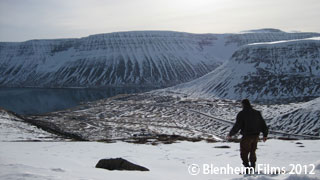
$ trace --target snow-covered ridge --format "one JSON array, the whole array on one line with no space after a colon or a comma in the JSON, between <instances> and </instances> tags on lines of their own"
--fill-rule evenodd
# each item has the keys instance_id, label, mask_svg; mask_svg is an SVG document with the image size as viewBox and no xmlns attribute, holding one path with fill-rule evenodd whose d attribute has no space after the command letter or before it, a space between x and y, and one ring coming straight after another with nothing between
<instances>
[{"instance_id":1,"label":"snow-covered ridge","mask_svg":"<svg viewBox=\"0 0 320 180\"><path fill-rule=\"evenodd\" d=\"M320 37L311 37L313 38L298 39L286 40L278 41L266 42L254 43L243 46L242 47L242 48L246 48L247 46L251 46L253 45L257 47L260 45L263 46L268 45L272 45L277 46L277 44L280 44L280 46L284 46L285 44L289 45L296 42L297 43L311 43L315 41L319 41L320 39Z\"/></svg>"},{"instance_id":2,"label":"snow-covered ridge","mask_svg":"<svg viewBox=\"0 0 320 180\"><path fill-rule=\"evenodd\" d=\"M44 141L61 140L61 138L57 137L57 136L42 130L36 127L25 122L21 119L10 112L7 111L1 108L0 109L0 142L5 141Z\"/></svg>"},{"instance_id":3,"label":"snow-covered ridge","mask_svg":"<svg viewBox=\"0 0 320 180\"><path fill-rule=\"evenodd\" d=\"M89 87L112 86L169 86L192 80L201 76L215 69L223 62L229 59L239 46L252 43L307 38L320 36L320 34L314 33L284 33L280 32L260 33L225 34L198 34L164 31L137 31L133 32L123 32L102 34L76 39L38 40L34 40L18 43L0 43L0 86L23 87L23 86L46 87Z\"/></svg>"},{"instance_id":4,"label":"snow-covered ridge","mask_svg":"<svg viewBox=\"0 0 320 180\"><path fill-rule=\"evenodd\" d=\"M289 101L302 100L305 98L320 97L320 38L312 38L310 39L289 41L285 41L274 43L260 43L243 46L235 52L230 60L212 72L202 77L191 82L179 85L170 89L174 91L190 94L194 96L227 98L230 99L240 99L247 98L258 101Z\"/></svg>"}]
</instances>

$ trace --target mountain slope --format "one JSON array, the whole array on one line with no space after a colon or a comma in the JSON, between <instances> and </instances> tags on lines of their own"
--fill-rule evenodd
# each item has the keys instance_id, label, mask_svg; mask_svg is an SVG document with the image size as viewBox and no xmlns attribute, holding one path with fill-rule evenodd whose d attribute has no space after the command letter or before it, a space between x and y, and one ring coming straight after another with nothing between
<instances>
[{"instance_id":1,"label":"mountain slope","mask_svg":"<svg viewBox=\"0 0 320 180\"><path fill-rule=\"evenodd\" d=\"M302 104L297 108L285 114L279 115L280 116L274 118L271 122L271 127L274 129L281 130L286 132L290 132L294 134L300 134L315 135L320 136L320 98L317 98L313 100Z\"/></svg>"},{"instance_id":2,"label":"mountain slope","mask_svg":"<svg viewBox=\"0 0 320 180\"><path fill-rule=\"evenodd\" d=\"M230 60L212 72L194 81L176 86L168 89L173 91L186 93L194 96L215 97L231 99L237 99L248 98L257 101L281 101L279 102L299 100L320 96L320 38L312 38L308 39L264 43L257 43L244 46L238 49L232 56Z\"/></svg>"},{"instance_id":3,"label":"mountain slope","mask_svg":"<svg viewBox=\"0 0 320 180\"><path fill-rule=\"evenodd\" d=\"M113 86L169 86L189 81L204 75L218 67L221 63L230 58L236 49L241 46L249 43L277 41L312 37L320 35L316 33L286 33L277 31L268 33L219 34L195 34L174 32L142 31L140 32L124 32L93 35L88 37L77 39L34 40L18 43L0 43L0 86L21 87L31 86L36 87L90 87Z\"/></svg>"},{"instance_id":4,"label":"mountain slope","mask_svg":"<svg viewBox=\"0 0 320 180\"><path fill-rule=\"evenodd\" d=\"M26 123L21 119L13 114L5 110L0 108L0 142L3 141L48 141L61 140L61 138L55 135L38 128L32 125Z\"/></svg>"}]
</instances>

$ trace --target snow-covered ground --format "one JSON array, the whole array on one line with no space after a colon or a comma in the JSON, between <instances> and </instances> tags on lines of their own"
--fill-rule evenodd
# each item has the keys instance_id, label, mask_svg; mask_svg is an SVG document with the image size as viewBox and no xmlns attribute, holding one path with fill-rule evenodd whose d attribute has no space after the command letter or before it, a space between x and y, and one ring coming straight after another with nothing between
<instances>
[{"instance_id":1,"label":"snow-covered ground","mask_svg":"<svg viewBox=\"0 0 320 180\"><path fill-rule=\"evenodd\" d=\"M269 140L265 143L259 142L257 153L258 157L258 164L262 168L262 172L274 168L286 168L286 174L276 175L259 175L245 177L236 173L226 172L222 169L230 168L233 170L242 167L239 155L239 143L223 142L209 143L205 141L195 142L181 141L171 144L160 144L156 145L144 144L135 144L118 141L114 143L88 142L67 142L51 134L23 122L19 118L4 110L0 110L0 180L15 180L19 179L34 180L72 180L127 179L149 179L154 180L161 179L259 179L263 180L276 179L298 180L303 179L319 179L320 169L320 140L301 140L297 141ZM121 157L137 164L147 167L151 171L145 172L110 171L95 168L96 163L103 158L115 158ZM207 165L222 171L221 173L217 172L208 173ZM51 140L61 140L58 142L34 142L34 140ZM288 174L292 168L293 165L298 168L296 174ZM307 170L302 169L301 174L298 174L300 165L304 168L306 164ZM214 148L218 146L228 146L231 148ZM193 173L200 173L197 175L191 175L189 171ZM201 168L197 169L197 165Z\"/></svg>"},{"instance_id":2,"label":"snow-covered ground","mask_svg":"<svg viewBox=\"0 0 320 180\"><path fill-rule=\"evenodd\" d=\"M185 179L259 179L263 180L276 179L298 180L307 179L319 179L320 169L320 141L302 140L300 145L295 141L270 140L264 143L260 142L257 151L258 159L257 163L263 168L272 167L285 167L288 174L291 169L291 164L297 167L307 165L307 173L315 173L314 175L306 174L301 174L261 175L245 177L238 174L203 174L207 172L202 168L208 164L220 168L226 167L241 168L241 162L239 156L239 143L208 143L203 141L194 143L185 141L172 144L163 144L154 146L150 145L132 144L123 142L111 143L112 144L93 142L0 142L0 179L56 180L73 180L88 179L92 180L117 179L129 179L133 180L138 179ZM135 163L150 168L149 172L110 171L102 169L96 169L95 166L98 161L103 158L115 158L121 157ZM189 165L196 164L200 166L200 173L197 175L190 175L188 171ZM225 149L214 147L225 145L232 147ZM196 171L195 165L190 170ZM312 170L314 164L315 169Z\"/></svg>"}]
</instances>

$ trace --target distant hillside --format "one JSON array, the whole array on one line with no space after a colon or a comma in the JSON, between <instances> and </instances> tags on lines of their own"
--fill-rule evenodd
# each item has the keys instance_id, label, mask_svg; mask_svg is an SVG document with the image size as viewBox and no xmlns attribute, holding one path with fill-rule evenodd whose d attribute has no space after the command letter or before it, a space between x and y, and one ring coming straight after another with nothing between
<instances>
[{"instance_id":1,"label":"distant hillside","mask_svg":"<svg viewBox=\"0 0 320 180\"><path fill-rule=\"evenodd\" d=\"M257 43L244 46L238 49L232 56L230 60L220 67L207 75L193 81L170 88L169 90L186 93L194 96L211 97L216 97L228 99L237 99L248 98L252 100L268 102L281 101L279 102L302 100L320 96L320 38L312 38L308 39L284 41L265 43Z\"/></svg>"},{"instance_id":2,"label":"distant hillside","mask_svg":"<svg viewBox=\"0 0 320 180\"><path fill-rule=\"evenodd\" d=\"M210 72L229 59L234 52L241 46L252 43L306 38L320 35L316 33L287 33L279 31L272 31L264 33L218 34L195 34L175 32L157 31L142 31L138 32L123 32L94 35L78 39L34 40L17 43L8 43L4 42L0 43L0 86L13 87L92 87L115 86L147 86L166 87L193 80Z\"/></svg>"}]
</instances>

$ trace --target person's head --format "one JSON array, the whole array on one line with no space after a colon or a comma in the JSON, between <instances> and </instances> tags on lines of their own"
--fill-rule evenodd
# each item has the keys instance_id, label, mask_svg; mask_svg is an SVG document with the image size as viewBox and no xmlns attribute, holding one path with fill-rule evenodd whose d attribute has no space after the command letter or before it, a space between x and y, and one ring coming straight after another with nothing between
<instances>
[{"instance_id":1,"label":"person's head","mask_svg":"<svg viewBox=\"0 0 320 180\"><path fill-rule=\"evenodd\" d=\"M248 99L244 99L241 101L243 109L252 109L252 107L249 100Z\"/></svg>"}]
</instances>

